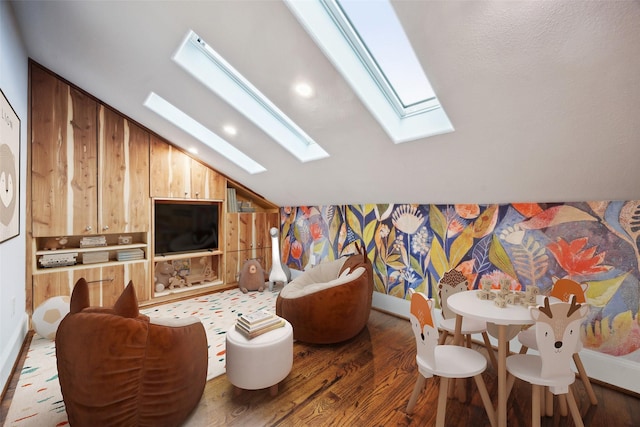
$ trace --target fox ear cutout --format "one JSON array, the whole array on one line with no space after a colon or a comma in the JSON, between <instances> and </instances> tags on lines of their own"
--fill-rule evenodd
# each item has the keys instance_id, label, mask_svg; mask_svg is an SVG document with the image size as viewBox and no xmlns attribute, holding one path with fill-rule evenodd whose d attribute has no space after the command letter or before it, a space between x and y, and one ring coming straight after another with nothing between
<instances>
[{"instance_id":1,"label":"fox ear cutout","mask_svg":"<svg viewBox=\"0 0 640 427\"><path fill-rule=\"evenodd\" d=\"M113 307L114 313L122 317L131 318L135 318L139 315L137 299L134 286L132 281L130 281L116 302Z\"/></svg>"},{"instance_id":2,"label":"fox ear cutout","mask_svg":"<svg viewBox=\"0 0 640 427\"><path fill-rule=\"evenodd\" d=\"M88 285L87 281L84 278L80 278L76 283L73 289L70 302L70 313L74 314L79 312L90 305Z\"/></svg>"}]
</instances>

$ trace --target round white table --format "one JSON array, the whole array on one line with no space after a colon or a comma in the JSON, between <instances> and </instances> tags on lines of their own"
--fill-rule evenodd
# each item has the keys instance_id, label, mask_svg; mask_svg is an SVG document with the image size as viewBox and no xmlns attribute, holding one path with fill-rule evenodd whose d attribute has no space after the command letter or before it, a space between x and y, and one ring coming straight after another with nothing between
<instances>
[{"instance_id":1,"label":"round white table","mask_svg":"<svg viewBox=\"0 0 640 427\"><path fill-rule=\"evenodd\" d=\"M477 296L478 290L460 292L449 297L447 301L450 309L457 314L456 327L454 342L460 343L462 338L461 331L462 316L467 316L496 324L498 328L498 399L497 418L499 427L506 427L507 405L506 362L508 342L507 330L510 325L524 325L533 324L528 307L520 305L508 305L503 308L496 306L493 300L482 300Z\"/></svg>"}]
</instances>

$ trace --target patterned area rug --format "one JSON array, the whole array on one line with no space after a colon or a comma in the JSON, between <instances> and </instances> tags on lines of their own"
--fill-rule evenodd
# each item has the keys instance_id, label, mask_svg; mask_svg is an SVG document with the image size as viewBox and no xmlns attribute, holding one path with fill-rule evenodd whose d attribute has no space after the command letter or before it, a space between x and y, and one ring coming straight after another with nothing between
<instances>
[{"instance_id":1,"label":"patterned area rug","mask_svg":"<svg viewBox=\"0 0 640 427\"><path fill-rule=\"evenodd\" d=\"M181 318L192 316L200 318L206 330L208 342L208 369L207 380L217 377L225 372L225 334L234 324L239 315L261 309L275 310L275 302L280 286L271 291L242 293L239 288L141 310L142 313L154 318ZM54 342L35 334L30 345L4 426L54 427L69 425L58 380L55 356L55 346Z\"/></svg>"}]
</instances>

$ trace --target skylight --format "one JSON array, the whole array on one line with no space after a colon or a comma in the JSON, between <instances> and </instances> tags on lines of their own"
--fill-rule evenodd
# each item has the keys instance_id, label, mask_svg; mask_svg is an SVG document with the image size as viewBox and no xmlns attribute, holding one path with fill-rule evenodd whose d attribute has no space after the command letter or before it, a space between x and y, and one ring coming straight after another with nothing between
<instances>
[{"instance_id":1,"label":"skylight","mask_svg":"<svg viewBox=\"0 0 640 427\"><path fill-rule=\"evenodd\" d=\"M222 138L169 102L152 91L144 102L145 106L176 126L182 129L211 148L249 173L254 174L266 171L264 167L249 157Z\"/></svg>"},{"instance_id":2,"label":"skylight","mask_svg":"<svg viewBox=\"0 0 640 427\"><path fill-rule=\"evenodd\" d=\"M438 100L426 76L390 3L386 0L369 1L345 0L313 0L307 1L285 0L287 5L299 21L340 72L395 143L399 143L453 131L453 127Z\"/></svg>"},{"instance_id":3,"label":"skylight","mask_svg":"<svg viewBox=\"0 0 640 427\"><path fill-rule=\"evenodd\" d=\"M219 96L245 116L302 162L311 161L327 157L330 155L312 139L264 95L228 63L201 38L191 30L172 59L208 88Z\"/></svg>"}]
</instances>

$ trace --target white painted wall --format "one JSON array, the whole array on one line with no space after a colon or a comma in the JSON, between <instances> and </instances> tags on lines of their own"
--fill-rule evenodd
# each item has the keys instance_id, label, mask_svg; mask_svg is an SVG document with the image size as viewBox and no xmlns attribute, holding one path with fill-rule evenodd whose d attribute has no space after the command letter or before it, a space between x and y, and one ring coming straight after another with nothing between
<instances>
[{"instance_id":1,"label":"white painted wall","mask_svg":"<svg viewBox=\"0 0 640 427\"><path fill-rule=\"evenodd\" d=\"M28 61L26 52L17 27L11 7L3 0L0 4L0 87L21 121L20 170L20 235L0 244L0 389L4 390L27 332L28 318L26 313L25 276L26 235L25 231L26 215L26 184L28 81Z\"/></svg>"}]
</instances>

